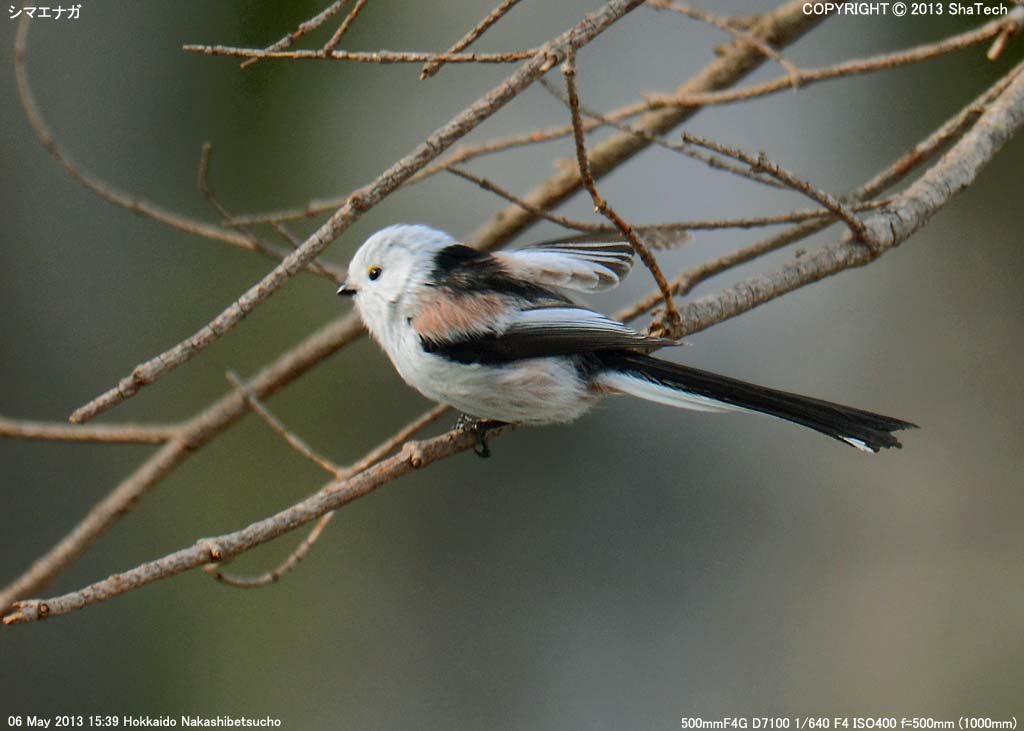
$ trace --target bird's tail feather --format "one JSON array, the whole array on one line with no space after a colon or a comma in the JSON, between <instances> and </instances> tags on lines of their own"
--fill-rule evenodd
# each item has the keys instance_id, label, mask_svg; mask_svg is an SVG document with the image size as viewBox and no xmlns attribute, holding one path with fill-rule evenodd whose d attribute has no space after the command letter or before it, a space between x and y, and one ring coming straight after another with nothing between
<instances>
[{"instance_id":1,"label":"bird's tail feather","mask_svg":"<svg viewBox=\"0 0 1024 731\"><path fill-rule=\"evenodd\" d=\"M604 387L648 400L683 408L704 411L726 411L737 410L763 413L805 426L864 451L877 452L880 448L902 447L892 432L917 426L909 422L813 398L754 385L720 375L660 360L640 353L615 351L599 354L602 368L595 376L595 381Z\"/></svg>"}]
</instances>

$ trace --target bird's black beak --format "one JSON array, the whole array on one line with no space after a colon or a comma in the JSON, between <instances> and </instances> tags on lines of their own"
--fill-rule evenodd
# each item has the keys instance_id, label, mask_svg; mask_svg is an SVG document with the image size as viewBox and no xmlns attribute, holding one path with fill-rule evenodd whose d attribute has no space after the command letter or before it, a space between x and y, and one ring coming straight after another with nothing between
<instances>
[{"instance_id":1,"label":"bird's black beak","mask_svg":"<svg viewBox=\"0 0 1024 731\"><path fill-rule=\"evenodd\" d=\"M356 295L358 290L346 284L342 284L337 291L337 295L340 296L352 297L352 296Z\"/></svg>"}]
</instances>

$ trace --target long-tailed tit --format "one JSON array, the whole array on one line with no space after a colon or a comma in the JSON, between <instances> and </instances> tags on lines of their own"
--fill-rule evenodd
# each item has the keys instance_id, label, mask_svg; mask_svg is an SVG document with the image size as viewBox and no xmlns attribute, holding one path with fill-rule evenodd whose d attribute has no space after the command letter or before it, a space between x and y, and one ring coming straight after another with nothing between
<instances>
[{"instance_id":1,"label":"long-tailed tit","mask_svg":"<svg viewBox=\"0 0 1024 731\"><path fill-rule=\"evenodd\" d=\"M864 451L902 446L892 432L915 426L905 421L804 396L788 393L654 358L647 353L676 341L647 336L574 302L570 292L595 292L615 287L632 267L633 253L628 243L554 243L487 254L456 242L445 233L422 225L393 225L374 234L357 250L338 294L352 296L363 321L406 382L429 399L452 406L473 417L510 423L543 424L572 421L592 407L602 396L621 393L672 406L707 412L735 411L760 412L805 426Z\"/></svg>"}]
</instances>

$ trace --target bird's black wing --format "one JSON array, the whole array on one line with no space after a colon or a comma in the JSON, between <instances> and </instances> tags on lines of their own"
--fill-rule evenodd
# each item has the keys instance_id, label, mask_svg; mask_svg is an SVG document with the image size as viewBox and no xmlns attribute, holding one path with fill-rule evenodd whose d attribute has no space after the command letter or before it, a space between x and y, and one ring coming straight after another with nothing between
<instances>
[{"instance_id":1,"label":"bird's black wing","mask_svg":"<svg viewBox=\"0 0 1024 731\"><path fill-rule=\"evenodd\" d=\"M601 351L648 351L678 343L672 340L647 336L632 329L625 325L586 308L565 305L519 310L508 313L498 328L485 332L449 334L445 337L431 337L421 333L421 341L426 351L463 363L501 364L528 358L558 356L586 355Z\"/></svg>"}]
</instances>

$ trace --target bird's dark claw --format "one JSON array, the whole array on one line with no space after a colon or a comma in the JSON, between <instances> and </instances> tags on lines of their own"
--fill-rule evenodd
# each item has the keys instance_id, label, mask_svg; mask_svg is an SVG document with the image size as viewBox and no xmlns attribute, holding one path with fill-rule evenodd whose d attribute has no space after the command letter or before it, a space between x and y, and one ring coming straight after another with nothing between
<instances>
[{"instance_id":1,"label":"bird's dark claw","mask_svg":"<svg viewBox=\"0 0 1024 731\"><path fill-rule=\"evenodd\" d=\"M487 459L492 455L488 443L488 431L507 425L500 421L475 418L465 414L460 414L454 428L464 433L471 433L475 438L474 452L481 458Z\"/></svg>"}]
</instances>

